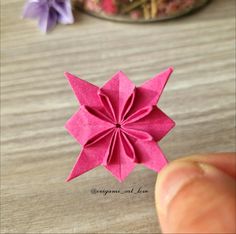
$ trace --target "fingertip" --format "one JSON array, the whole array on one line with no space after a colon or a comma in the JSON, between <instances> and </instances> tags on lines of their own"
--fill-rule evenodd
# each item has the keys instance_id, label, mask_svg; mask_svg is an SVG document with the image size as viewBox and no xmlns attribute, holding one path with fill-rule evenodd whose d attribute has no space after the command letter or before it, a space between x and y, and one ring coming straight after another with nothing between
<instances>
[{"instance_id":1,"label":"fingertip","mask_svg":"<svg viewBox=\"0 0 236 234\"><path fill-rule=\"evenodd\" d=\"M236 207L234 210L235 198L235 181L228 175L212 165L198 161L195 156L195 161L187 160L177 160L172 162L161 171L157 179L155 193L156 206L162 230L167 233L183 233L190 232L195 233L210 232L212 233L224 230L231 231L235 231L235 224L233 221L236 216Z\"/></svg>"},{"instance_id":2,"label":"fingertip","mask_svg":"<svg viewBox=\"0 0 236 234\"><path fill-rule=\"evenodd\" d=\"M171 163L167 166L163 168L163 169L159 174L157 178L156 185L155 194L156 192L156 202L157 208L159 213L166 214L167 212L168 206L171 201L181 188L182 187L194 178L197 177L202 176L203 172L201 168L196 163L192 162L180 161L176 160Z\"/></svg>"}]
</instances>

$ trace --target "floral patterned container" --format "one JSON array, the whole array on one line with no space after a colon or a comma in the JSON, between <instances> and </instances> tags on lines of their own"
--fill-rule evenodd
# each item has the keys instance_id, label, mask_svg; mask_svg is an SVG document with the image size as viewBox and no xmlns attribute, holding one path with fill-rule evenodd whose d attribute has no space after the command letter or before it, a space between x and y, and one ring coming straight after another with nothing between
<instances>
[{"instance_id":1,"label":"floral patterned container","mask_svg":"<svg viewBox=\"0 0 236 234\"><path fill-rule=\"evenodd\" d=\"M90 14L103 18L111 20L129 22L147 22L164 20L174 18L188 13L195 9L199 8L208 2L208 0L78 0L80 9L81 9Z\"/></svg>"}]
</instances>

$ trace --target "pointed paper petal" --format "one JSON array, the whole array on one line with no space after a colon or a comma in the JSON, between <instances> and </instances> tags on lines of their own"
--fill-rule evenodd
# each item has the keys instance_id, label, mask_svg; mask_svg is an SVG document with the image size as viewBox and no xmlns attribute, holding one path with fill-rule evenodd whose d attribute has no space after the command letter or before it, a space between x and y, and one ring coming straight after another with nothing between
<instances>
[{"instance_id":1,"label":"pointed paper petal","mask_svg":"<svg viewBox=\"0 0 236 234\"><path fill-rule=\"evenodd\" d=\"M132 107L130 111L130 115L131 114L135 112L141 108L148 106L156 105L169 78L173 70L172 68L168 68L168 69L161 73L160 73L153 78L147 81L142 85L140 87L136 88L136 94L134 102Z\"/></svg>"},{"instance_id":2,"label":"pointed paper petal","mask_svg":"<svg viewBox=\"0 0 236 234\"><path fill-rule=\"evenodd\" d=\"M81 152L77 159L77 160L68 178L67 177L67 181L69 181L82 174L100 165L101 164L106 151L109 146L110 141L111 133L105 137L101 138L100 140L93 144L87 147L84 147Z\"/></svg>"},{"instance_id":3,"label":"pointed paper petal","mask_svg":"<svg viewBox=\"0 0 236 234\"><path fill-rule=\"evenodd\" d=\"M72 12L70 0L59 1L57 0L55 1L53 1L52 4L53 8L57 11L58 15L58 22L64 24L71 24L75 21L74 20Z\"/></svg>"},{"instance_id":4,"label":"pointed paper petal","mask_svg":"<svg viewBox=\"0 0 236 234\"><path fill-rule=\"evenodd\" d=\"M153 108L149 115L148 115L141 119L136 122L131 123L127 123L124 127L134 129L145 131L144 132L148 133L152 136L155 141L159 141L160 140L175 126L175 122L170 118L163 112L158 108L157 107L153 107Z\"/></svg>"},{"instance_id":5,"label":"pointed paper petal","mask_svg":"<svg viewBox=\"0 0 236 234\"><path fill-rule=\"evenodd\" d=\"M124 146L122 143L121 134L119 130L114 147L113 153L110 160L108 165L105 166L105 168L109 170L120 182L124 180L129 174L133 169L135 166L135 164L132 159L129 158L125 149L124 150Z\"/></svg>"},{"instance_id":6,"label":"pointed paper petal","mask_svg":"<svg viewBox=\"0 0 236 234\"><path fill-rule=\"evenodd\" d=\"M67 122L65 127L66 127L70 134L82 145L84 145L90 140L94 137L103 133L104 132L109 129L114 128L114 125L110 123L99 118L93 114L89 112L89 109L85 106L81 106L79 111L74 114Z\"/></svg>"},{"instance_id":7,"label":"pointed paper petal","mask_svg":"<svg viewBox=\"0 0 236 234\"><path fill-rule=\"evenodd\" d=\"M65 76L67 77L72 88L78 100L81 105L94 106L99 106L101 105L99 100L98 97L97 93L99 89L98 87L92 84L73 75L67 72L65 72Z\"/></svg>"},{"instance_id":8,"label":"pointed paper petal","mask_svg":"<svg viewBox=\"0 0 236 234\"><path fill-rule=\"evenodd\" d=\"M43 10L46 10L42 8L41 3L40 5L38 1L36 1L28 0L25 5L24 7L23 14L23 18L27 18L34 19L39 18L39 17L42 13Z\"/></svg>"},{"instance_id":9,"label":"pointed paper petal","mask_svg":"<svg viewBox=\"0 0 236 234\"><path fill-rule=\"evenodd\" d=\"M134 144L134 146L138 162L151 169L157 172L159 172L167 163L167 161L164 155L158 145L153 141L136 141Z\"/></svg>"},{"instance_id":10,"label":"pointed paper petal","mask_svg":"<svg viewBox=\"0 0 236 234\"><path fill-rule=\"evenodd\" d=\"M156 105L161 95L168 80L170 76L173 71L173 68L168 68L168 69L160 73L153 78L145 82L144 84L139 87L144 90L146 90L143 92L149 92L149 95L153 97L152 98L151 100L145 100L149 102L149 105ZM151 94L153 95L150 95Z\"/></svg>"},{"instance_id":11,"label":"pointed paper petal","mask_svg":"<svg viewBox=\"0 0 236 234\"><path fill-rule=\"evenodd\" d=\"M125 74L120 71L119 71L101 88L101 92L105 94L109 99L111 103L115 113L118 122L120 122L123 109L127 101L133 92L135 88L134 84L125 76Z\"/></svg>"},{"instance_id":12,"label":"pointed paper petal","mask_svg":"<svg viewBox=\"0 0 236 234\"><path fill-rule=\"evenodd\" d=\"M54 11L52 9L51 11L49 6L45 5L43 10L39 18L39 22L38 24L41 30L41 31L45 33L54 28L57 23L57 13Z\"/></svg>"}]
</instances>

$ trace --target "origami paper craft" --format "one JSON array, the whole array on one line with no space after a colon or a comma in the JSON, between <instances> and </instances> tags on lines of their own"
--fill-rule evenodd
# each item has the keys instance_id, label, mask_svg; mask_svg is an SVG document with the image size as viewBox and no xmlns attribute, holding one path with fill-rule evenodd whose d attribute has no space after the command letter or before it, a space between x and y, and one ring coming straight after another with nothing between
<instances>
[{"instance_id":1,"label":"origami paper craft","mask_svg":"<svg viewBox=\"0 0 236 234\"><path fill-rule=\"evenodd\" d=\"M100 88L67 72L65 74L80 104L80 108L68 121L65 126L71 135L82 145L82 149L74 166L67 180L68 181L100 165L102 165L112 173L120 182L124 180L133 169L138 162L157 172L160 171L162 167L166 165L167 161L164 155L156 142L160 141L175 125L174 121L172 120L156 106L160 96L173 69L171 68L157 75L152 79L147 81L138 88L120 71L114 75L111 79Z\"/></svg>"},{"instance_id":2,"label":"origami paper craft","mask_svg":"<svg viewBox=\"0 0 236 234\"><path fill-rule=\"evenodd\" d=\"M57 23L66 24L71 24L75 21L74 20L72 13L71 5L70 0L28 0L25 5L23 13L23 18L39 19L38 20L38 24L40 28L43 32L46 32L52 29Z\"/></svg>"}]
</instances>

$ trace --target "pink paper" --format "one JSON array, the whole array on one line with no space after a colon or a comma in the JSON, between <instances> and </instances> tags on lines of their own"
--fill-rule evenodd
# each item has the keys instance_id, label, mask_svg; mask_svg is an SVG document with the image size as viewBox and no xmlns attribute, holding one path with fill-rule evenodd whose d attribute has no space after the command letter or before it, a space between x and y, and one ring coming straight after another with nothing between
<instances>
[{"instance_id":1,"label":"pink paper","mask_svg":"<svg viewBox=\"0 0 236 234\"><path fill-rule=\"evenodd\" d=\"M69 73L65 73L74 92L80 104L79 110L66 122L66 127L70 134L82 145L82 149L74 166L67 180L67 182L82 174L102 164L108 170L121 182L126 178L138 162L149 168L157 172L168 163L157 143L175 126L175 122L171 119L156 106L168 79L174 69L169 68L143 84L138 88L120 71L115 74L107 83L100 88Z\"/></svg>"}]
</instances>

